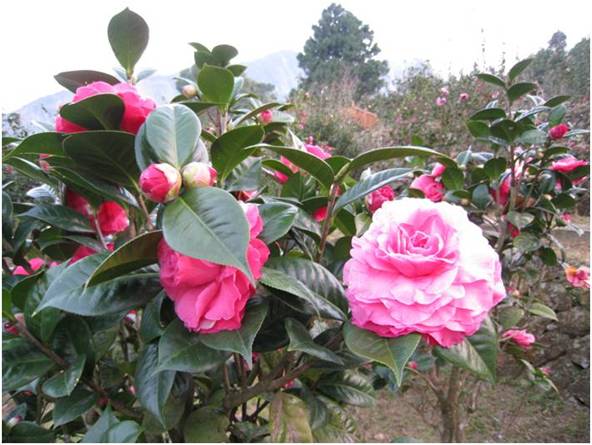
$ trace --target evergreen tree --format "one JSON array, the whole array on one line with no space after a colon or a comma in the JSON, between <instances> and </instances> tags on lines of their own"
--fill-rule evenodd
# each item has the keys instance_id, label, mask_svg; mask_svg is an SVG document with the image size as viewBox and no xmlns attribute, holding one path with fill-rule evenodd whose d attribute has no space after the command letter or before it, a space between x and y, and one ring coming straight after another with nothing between
<instances>
[{"instance_id":1,"label":"evergreen tree","mask_svg":"<svg viewBox=\"0 0 592 445\"><path fill-rule=\"evenodd\" d=\"M306 76L300 85L306 88L313 84L327 84L337 81L345 76L352 76L357 82L356 98L378 92L384 84L383 76L388 73L388 62L373 59L380 53L380 49L373 41L374 36L368 25L363 24L359 19L339 5L332 4L324 10L318 24L313 27L313 36L306 41L303 52L298 55L299 64Z\"/></svg>"}]
</instances>

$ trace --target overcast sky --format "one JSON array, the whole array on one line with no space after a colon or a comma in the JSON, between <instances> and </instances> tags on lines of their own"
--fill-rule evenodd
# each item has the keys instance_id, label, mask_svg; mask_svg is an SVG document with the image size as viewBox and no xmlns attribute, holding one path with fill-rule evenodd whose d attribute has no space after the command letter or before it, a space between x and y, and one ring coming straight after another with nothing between
<instances>
[{"instance_id":1,"label":"overcast sky","mask_svg":"<svg viewBox=\"0 0 592 445\"><path fill-rule=\"evenodd\" d=\"M187 42L198 41L210 46L221 43L232 44L240 50L238 62L247 62L281 50L300 51L324 8L330 4L331 0L165 0L17 0L11 1L1 0L0 4L2 21L0 32L2 44L1 105L3 111L11 111L41 96L58 91L61 87L51 77L62 70L93 69L110 72L116 62L107 40L106 31L109 18L127 6L144 17L150 27L150 42L138 68L156 67L162 73L173 73L192 62L192 51ZM545 45L554 31L561 30L567 33L569 47L590 34L591 2L579 0L488 0L429 0L396 1L378 0L341 0L341 4L373 29L376 41L382 50L381 56L397 69L419 59L428 59L437 72L444 74L470 70L475 60L480 64L497 65L504 51L509 62L526 56ZM485 56L481 53L485 42Z\"/></svg>"}]
</instances>

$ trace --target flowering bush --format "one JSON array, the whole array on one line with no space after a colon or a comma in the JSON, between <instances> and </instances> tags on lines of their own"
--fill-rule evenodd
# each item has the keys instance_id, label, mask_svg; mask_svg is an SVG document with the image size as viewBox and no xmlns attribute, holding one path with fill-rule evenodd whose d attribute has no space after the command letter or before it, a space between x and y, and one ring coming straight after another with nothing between
<instances>
[{"instance_id":1,"label":"flowering bush","mask_svg":"<svg viewBox=\"0 0 592 445\"><path fill-rule=\"evenodd\" d=\"M536 278L526 273L529 266L560 262L550 230L567 224L565 215L576 203L579 181L588 175L588 166L572 159L564 141L582 132L551 130L563 122L565 96L546 100L531 95L532 108L515 108L517 100L534 91L535 85L515 80L529 61L515 65L505 80L488 74L480 77L501 90L500 98L473 114L467 126L486 151L464 150L455 158L421 146L379 147L349 158L295 137L288 105L261 102L243 89L243 66L232 62L238 51L226 44L210 49L194 42L196 76L169 105L157 106L135 93L135 66L148 42L148 27L141 17L126 9L110 20L108 38L127 78L87 70L57 74L57 81L77 94L73 102L61 108L55 130L4 144L3 162L43 185L36 189L34 202L14 202L3 192L3 389L14 403L4 417L3 438L8 441L167 442L352 441L353 423L344 405L371 406L379 374L399 386L412 376L421 376L437 394L442 413L442 440L462 440L460 416L462 375L495 382L498 351L507 349L537 379L550 382L546 373L533 367L511 343L524 346L533 340L524 330L528 314L553 318L555 313L536 298ZM564 266L572 286L589 286L589 273ZM405 165L374 172L369 165L398 158Z\"/></svg>"}]
</instances>

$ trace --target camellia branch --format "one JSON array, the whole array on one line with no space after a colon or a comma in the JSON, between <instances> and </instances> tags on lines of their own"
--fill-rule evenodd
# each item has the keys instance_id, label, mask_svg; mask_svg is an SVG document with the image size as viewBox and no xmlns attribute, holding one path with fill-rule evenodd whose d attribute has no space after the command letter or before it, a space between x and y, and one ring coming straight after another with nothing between
<instances>
[{"instance_id":1,"label":"camellia branch","mask_svg":"<svg viewBox=\"0 0 592 445\"><path fill-rule=\"evenodd\" d=\"M333 218L333 210L335 205L337 194L339 190L339 185L336 183L331 184L329 200L327 210L327 216L323 222L321 239L319 245L319 247L316 258L316 261L319 262L323 255Z\"/></svg>"}]
</instances>

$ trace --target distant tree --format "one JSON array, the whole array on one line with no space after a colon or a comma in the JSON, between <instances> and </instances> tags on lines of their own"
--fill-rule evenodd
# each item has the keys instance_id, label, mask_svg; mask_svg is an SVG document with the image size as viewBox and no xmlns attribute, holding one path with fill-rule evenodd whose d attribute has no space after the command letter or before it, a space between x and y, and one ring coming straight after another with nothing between
<instances>
[{"instance_id":1,"label":"distant tree","mask_svg":"<svg viewBox=\"0 0 592 445\"><path fill-rule=\"evenodd\" d=\"M567 64L571 79L571 85L573 89L573 93L582 96L590 96L590 38L584 38L573 47L567 54Z\"/></svg>"},{"instance_id":2,"label":"distant tree","mask_svg":"<svg viewBox=\"0 0 592 445\"><path fill-rule=\"evenodd\" d=\"M374 40L374 33L353 14L337 4L332 4L324 10L318 24L313 26L313 36L306 41L303 52L298 55L298 61L305 74L301 86L306 88L313 84L329 84L345 76L354 77L358 83L356 90L356 98L366 95L376 94L384 84L384 77L388 72L388 62L373 59L381 52Z\"/></svg>"}]
</instances>

